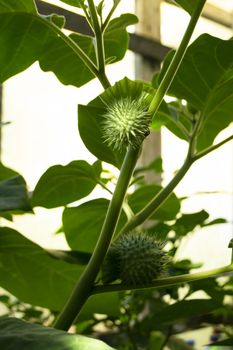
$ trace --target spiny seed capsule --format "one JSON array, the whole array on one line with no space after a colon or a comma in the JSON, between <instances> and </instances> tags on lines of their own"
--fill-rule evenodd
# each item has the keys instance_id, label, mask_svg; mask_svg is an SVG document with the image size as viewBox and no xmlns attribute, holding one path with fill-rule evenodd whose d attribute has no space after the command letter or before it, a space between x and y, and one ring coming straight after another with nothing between
<instances>
[{"instance_id":1,"label":"spiny seed capsule","mask_svg":"<svg viewBox=\"0 0 233 350\"><path fill-rule=\"evenodd\" d=\"M104 116L104 120L102 124L103 134L104 139L107 144L114 149L121 150L129 145L131 145L136 148L136 147L140 146L145 137L149 134L149 125L151 121L151 116L147 113L147 109L142 97L137 100L134 100L130 98L122 98L114 101L111 105L107 107L107 111Z\"/></svg>"},{"instance_id":2,"label":"spiny seed capsule","mask_svg":"<svg viewBox=\"0 0 233 350\"><path fill-rule=\"evenodd\" d=\"M102 279L103 283L110 283L117 279L121 280L123 284L134 286L139 286L148 283L164 274L168 260L169 260L164 251L163 252L164 243L157 241L154 237L141 233L130 233L123 235L115 242L111 245L104 261L102 268Z\"/></svg>"}]
</instances>

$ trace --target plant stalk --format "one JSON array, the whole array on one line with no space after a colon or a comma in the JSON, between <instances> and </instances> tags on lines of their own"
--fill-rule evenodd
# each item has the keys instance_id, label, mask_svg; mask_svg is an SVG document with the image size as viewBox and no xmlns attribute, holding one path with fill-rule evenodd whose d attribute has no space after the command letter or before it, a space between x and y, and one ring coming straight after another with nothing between
<instances>
[{"instance_id":1,"label":"plant stalk","mask_svg":"<svg viewBox=\"0 0 233 350\"><path fill-rule=\"evenodd\" d=\"M89 11L90 11L92 23L93 23L93 28L95 36L96 44L96 56L98 69L98 73L101 77L103 80L105 76L106 78L105 71L105 53L104 44L103 33L99 20L95 4L94 4L93 0L88 0Z\"/></svg>"},{"instance_id":2,"label":"plant stalk","mask_svg":"<svg viewBox=\"0 0 233 350\"><path fill-rule=\"evenodd\" d=\"M168 185L164 188L148 203L146 207L145 207L135 215L132 218L122 229L120 233L120 234L129 232L130 231L141 224L151 216L164 202L171 194L174 189L181 180L185 175L193 163L193 159L191 157L187 157L185 161L182 166L173 178L168 184Z\"/></svg>"},{"instance_id":3,"label":"plant stalk","mask_svg":"<svg viewBox=\"0 0 233 350\"><path fill-rule=\"evenodd\" d=\"M200 0L192 14L191 18L182 40L168 68L166 73L161 82L156 92L154 97L151 102L149 109L149 113L154 116L158 110L159 107L173 80L178 69L181 63L187 49L189 42L201 13L206 1L207 0Z\"/></svg>"},{"instance_id":4,"label":"plant stalk","mask_svg":"<svg viewBox=\"0 0 233 350\"><path fill-rule=\"evenodd\" d=\"M233 262L232 264L222 267L210 270L191 274L187 274L158 279L149 283L145 285L137 286L129 286L121 284L101 285L95 286L92 291L92 295L108 292L116 292L128 290L136 290L152 288L161 288L182 283L188 283L203 279L214 277L219 277L228 274L233 274Z\"/></svg>"},{"instance_id":5,"label":"plant stalk","mask_svg":"<svg viewBox=\"0 0 233 350\"><path fill-rule=\"evenodd\" d=\"M111 241L113 235L121 212L124 199L132 174L137 161L140 148L134 149L136 148L129 147L124 160L114 193L107 212L105 221L93 254L87 266L76 285L67 303L55 322L54 328L65 330L68 330L79 313L87 299L91 295L94 283Z\"/></svg>"}]
</instances>

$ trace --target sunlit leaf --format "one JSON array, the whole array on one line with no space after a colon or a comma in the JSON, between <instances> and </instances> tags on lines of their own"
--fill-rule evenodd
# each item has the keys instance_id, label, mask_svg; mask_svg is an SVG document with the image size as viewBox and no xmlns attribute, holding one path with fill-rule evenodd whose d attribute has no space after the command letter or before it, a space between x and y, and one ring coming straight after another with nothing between
<instances>
[{"instance_id":1,"label":"sunlit leaf","mask_svg":"<svg viewBox=\"0 0 233 350\"><path fill-rule=\"evenodd\" d=\"M23 349L38 350L42 349L57 350L83 350L87 349L100 350L114 350L102 341L80 335L69 334L63 331L52 328L47 328L37 324L31 324L19 319L14 318L0 317L0 347L2 350Z\"/></svg>"},{"instance_id":2,"label":"sunlit leaf","mask_svg":"<svg viewBox=\"0 0 233 350\"><path fill-rule=\"evenodd\" d=\"M79 160L77 161L73 161L67 165L64 166L60 165L56 165L49 168L42 176L37 184L33 194L32 201L32 206L42 206L47 208L51 208L65 205L87 196L96 186L99 180L100 173L97 173L95 168L84 160Z\"/></svg>"},{"instance_id":3,"label":"sunlit leaf","mask_svg":"<svg viewBox=\"0 0 233 350\"><path fill-rule=\"evenodd\" d=\"M82 204L78 207L66 208L63 214L63 225L66 238L68 243L71 248L77 250L87 252L92 252L94 248L98 238L108 209L109 201L103 198L99 198ZM118 230L122 227L126 220L124 213L122 213L118 226Z\"/></svg>"}]
</instances>

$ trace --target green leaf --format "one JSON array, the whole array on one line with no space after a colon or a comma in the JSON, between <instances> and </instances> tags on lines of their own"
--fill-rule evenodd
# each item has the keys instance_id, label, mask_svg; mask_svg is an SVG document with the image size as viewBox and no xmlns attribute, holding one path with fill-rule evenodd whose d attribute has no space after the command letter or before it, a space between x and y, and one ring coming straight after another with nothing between
<instances>
[{"instance_id":1,"label":"green leaf","mask_svg":"<svg viewBox=\"0 0 233 350\"><path fill-rule=\"evenodd\" d=\"M164 126L178 137L184 140L189 141L189 136L191 132L193 125L190 119L185 115L184 110L184 106L181 105L181 101L173 101L169 103L165 103L163 100L163 104L160 109L157 115L153 118L152 125L153 129L157 130Z\"/></svg>"},{"instance_id":2,"label":"green leaf","mask_svg":"<svg viewBox=\"0 0 233 350\"><path fill-rule=\"evenodd\" d=\"M187 0L174 0L191 15L194 10L200 1L201 0L191 0L193 1Z\"/></svg>"},{"instance_id":3,"label":"green leaf","mask_svg":"<svg viewBox=\"0 0 233 350\"><path fill-rule=\"evenodd\" d=\"M84 0L60 0L60 1L69 5L72 6L80 8L82 7L82 4L84 4Z\"/></svg>"},{"instance_id":4,"label":"green leaf","mask_svg":"<svg viewBox=\"0 0 233 350\"><path fill-rule=\"evenodd\" d=\"M71 248L79 251L92 252L94 248L98 238L105 218L109 203L108 199L100 198L82 204L78 207L66 208L63 213L63 225L66 238L68 243ZM125 213L122 213L118 226L117 231L123 226L126 221Z\"/></svg>"},{"instance_id":5,"label":"green leaf","mask_svg":"<svg viewBox=\"0 0 233 350\"><path fill-rule=\"evenodd\" d=\"M0 162L0 181L2 181L11 177L13 177L20 174L17 173L17 172L5 166Z\"/></svg>"},{"instance_id":6,"label":"green leaf","mask_svg":"<svg viewBox=\"0 0 233 350\"><path fill-rule=\"evenodd\" d=\"M128 197L128 202L134 213L138 212L154 198L154 196L162 190L162 187L158 185L146 185L141 187ZM173 192L171 195L165 202L150 218L152 219L165 221L174 219L179 211L180 207L180 203L178 199Z\"/></svg>"},{"instance_id":7,"label":"green leaf","mask_svg":"<svg viewBox=\"0 0 233 350\"><path fill-rule=\"evenodd\" d=\"M225 129L233 120L232 110L233 106L233 40L223 40L211 36L207 34L203 34L188 48L177 74L173 81L169 90L169 93L187 101L199 111L201 111L202 125L198 136L197 145L198 150L204 149L212 144L215 138L221 130ZM171 51L166 58L160 77L160 80L165 73L173 55Z\"/></svg>"},{"instance_id":8,"label":"green leaf","mask_svg":"<svg viewBox=\"0 0 233 350\"><path fill-rule=\"evenodd\" d=\"M40 66L43 71L52 71L61 82L65 85L71 85L79 87L85 84L89 81L95 78L94 76L79 57L60 37L55 37L50 43L39 60ZM78 44L83 51L87 53L90 59L95 60L95 53L93 43L93 38L89 36L82 35L76 34L70 34L69 36L74 42Z\"/></svg>"},{"instance_id":9,"label":"green leaf","mask_svg":"<svg viewBox=\"0 0 233 350\"><path fill-rule=\"evenodd\" d=\"M106 58L106 63L115 63L123 58L128 48L128 44L129 38L128 34L126 30L127 26L135 24L139 21L136 16L132 14L123 14L119 17L115 18L111 20L105 32L104 37L104 43Z\"/></svg>"},{"instance_id":10,"label":"green leaf","mask_svg":"<svg viewBox=\"0 0 233 350\"><path fill-rule=\"evenodd\" d=\"M36 9L35 5L34 0L0 0L0 13L20 12L31 13L36 13Z\"/></svg>"},{"instance_id":11,"label":"green leaf","mask_svg":"<svg viewBox=\"0 0 233 350\"><path fill-rule=\"evenodd\" d=\"M83 267L50 257L46 251L36 244L26 238L18 232L12 229L5 227L0 227L0 275L1 287L8 291L24 302L43 307L56 311L61 310L66 302L78 279L83 270ZM108 293L103 297L102 294L90 297L81 313L81 317L90 317L91 312L106 314L110 311L110 315L115 316L119 314L119 306L118 295L115 293ZM108 305L103 301L107 299Z\"/></svg>"},{"instance_id":12,"label":"green leaf","mask_svg":"<svg viewBox=\"0 0 233 350\"><path fill-rule=\"evenodd\" d=\"M46 50L40 60L40 66L45 71L53 71L61 82L66 85L73 85L79 87L91 80L95 77L89 70L78 56L59 38L56 38ZM104 44L105 48L106 62L113 63L121 60L124 56L128 46L128 34L126 30L126 26L136 23L136 16L129 14L125 14L111 21L104 35ZM94 38L90 36L73 33L69 36L73 41L79 45L92 61L96 61Z\"/></svg>"},{"instance_id":13,"label":"green leaf","mask_svg":"<svg viewBox=\"0 0 233 350\"><path fill-rule=\"evenodd\" d=\"M171 305L167 306L153 316L153 320L158 320L159 323L172 323L178 321L178 320L189 319L192 317L209 313L214 311L221 307L221 303L219 303L210 299L194 299L192 300L183 300Z\"/></svg>"},{"instance_id":14,"label":"green leaf","mask_svg":"<svg viewBox=\"0 0 233 350\"><path fill-rule=\"evenodd\" d=\"M103 135L101 125L104 119L103 117L106 110L103 105L102 108L94 107L90 105L84 106L79 104L78 109L78 122L79 132L83 142L89 151L93 154L99 159L105 162L112 164L117 167L120 168L124 155L118 151L114 151L108 147L106 143L104 143Z\"/></svg>"},{"instance_id":15,"label":"green leaf","mask_svg":"<svg viewBox=\"0 0 233 350\"><path fill-rule=\"evenodd\" d=\"M24 211L31 211L31 207L29 203L29 200L25 181L22 176L15 176L13 177L8 179L0 182L0 211L13 211L17 210Z\"/></svg>"},{"instance_id":16,"label":"green leaf","mask_svg":"<svg viewBox=\"0 0 233 350\"><path fill-rule=\"evenodd\" d=\"M0 347L2 350L23 349L38 350L42 349L57 350L83 350L87 349L100 350L107 350L114 349L107 345L102 341L80 335L76 335L67 333L66 332L51 328L47 328L37 324L32 324L16 318L0 317Z\"/></svg>"},{"instance_id":17,"label":"green leaf","mask_svg":"<svg viewBox=\"0 0 233 350\"><path fill-rule=\"evenodd\" d=\"M46 208L52 208L65 205L80 199L90 194L97 184L99 180L100 173L97 173L95 167L82 160L74 161L65 166L56 165L49 168L42 176L37 184L33 194L32 201L32 206L42 206Z\"/></svg>"},{"instance_id":18,"label":"green leaf","mask_svg":"<svg viewBox=\"0 0 233 350\"><path fill-rule=\"evenodd\" d=\"M46 45L49 44L49 37L55 38L55 34L50 34L48 29L38 18L40 17L32 13L27 13L25 8L25 13L17 12L13 12L9 9L9 13L0 12L0 82L3 82L12 76L26 69L40 57L42 56L46 49Z\"/></svg>"},{"instance_id":19,"label":"green leaf","mask_svg":"<svg viewBox=\"0 0 233 350\"><path fill-rule=\"evenodd\" d=\"M187 214L182 214L182 216L176 220L176 222L173 226L173 230L175 231L178 236L183 236L190 232L192 232L196 227L197 226L202 226L205 222L209 215L205 210L201 210L201 211L195 213Z\"/></svg>"}]
</instances>

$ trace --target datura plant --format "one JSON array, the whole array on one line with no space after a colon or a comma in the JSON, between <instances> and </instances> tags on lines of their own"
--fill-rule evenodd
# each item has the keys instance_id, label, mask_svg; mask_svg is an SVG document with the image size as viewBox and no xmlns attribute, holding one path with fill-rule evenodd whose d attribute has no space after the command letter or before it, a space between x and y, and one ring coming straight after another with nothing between
<instances>
[{"instance_id":1,"label":"datura plant","mask_svg":"<svg viewBox=\"0 0 233 350\"><path fill-rule=\"evenodd\" d=\"M66 333L74 323L80 333L84 322L94 314L110 315L111 321L120 315L119 294L142 290L153 293L154 301L156 290L171 291L183 284L195 291L194 285L198 280L202 290L208 290L203 282L216 283L217 277L233 273L233 264L208 271L189 273L194 266L186 262L186 267L174 263L173 256L177 247L171 239L170 232L179 240L198 226L216 224L223 221L206 222L208 215L203 211L189 215L181 212L179 200L173 191L194 163L233 139L233 134L216 143L216 136L232 122L233 94L233 40L223 40L204 33L189 46L190 39L207 0L176 1L190 17L188 25L178 48L169 52L165 58L160 72L155 72L152 82L132 81L126 77L112 85L106 72L106 65L115 63L123 58L128 46L127 27L138 22L134 14L123 14L117 18L114 12L121 1L60 0L74 8L73 16L79 18L76 10L81 11L89 28L89 35L75 32L67 32L65 18L58 14L40 15L41 2L32 0L0 0L0 83L26 69L37 60L43 71L53 72L62 84L80 87L94 79L98 79L104 91L87 104L78 106L78 124L79 134L85 146L97 159L92 165L84 160L75 160L65 166L53 165L40 178L33 192L28 194L26 183L21 175L1 164L0 201L0 216L6 220L13 220L15 215L30 213L34 215L33 208L40 206L46 208L64 207L62 218L62 230L70 247L70 251L48 250L39 246L14 229L6 226L0 228L0 275L1 287L25 303L52 310L57 317L50 328L7 317L0 317L0 348L4 350L13 349L26 349L30 345L30 349L111 349L104 342L83 336ZM164 125L175 135L187 143L187 153L182 166L164 188L158 184L146 184L137 164L147 136ZM160 307L157 320L170 323L176 309L183 302L183 308L191 313L217 311L221 305L209 300L179 300L169 308L169 318L165 317L164 300ZM112 199L100 198L82 202L76 206L77 201L89 195L98 184ZM117 181L105 168L105 162L120 170ZM174 101L167 103L164 99L165 95L171 95ZM161 345L157 342L156 349L165 347L166 342L162 341ZM222 291L230 292L226 285L222 286ZM230 335L225 344L233 344ZM213 298L214 285L208 295ZM151 330L152 342L156 328ZM136 345L132 343L129 347L135 349ZM144 348L153 348L148 343ZM154 168L151 164L145 170ZM195 305L186 309L185 305Z\"/></svg>"}]
</instances>

